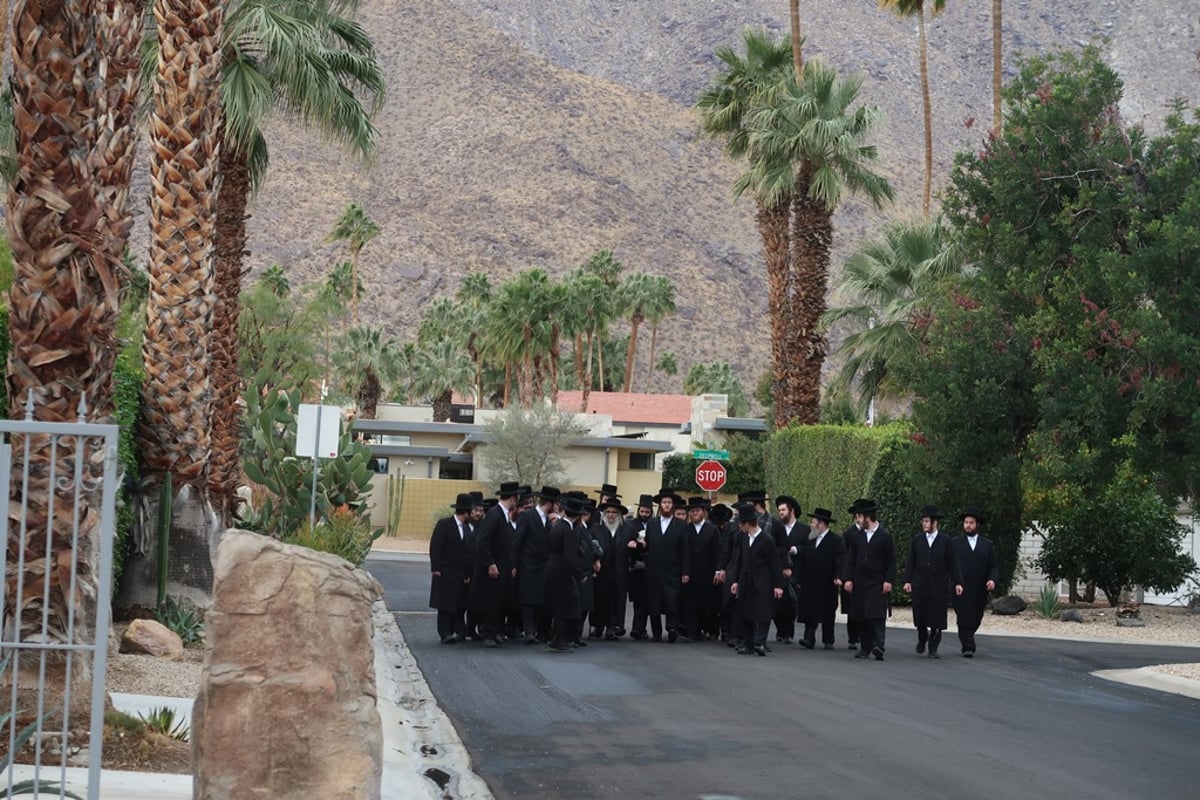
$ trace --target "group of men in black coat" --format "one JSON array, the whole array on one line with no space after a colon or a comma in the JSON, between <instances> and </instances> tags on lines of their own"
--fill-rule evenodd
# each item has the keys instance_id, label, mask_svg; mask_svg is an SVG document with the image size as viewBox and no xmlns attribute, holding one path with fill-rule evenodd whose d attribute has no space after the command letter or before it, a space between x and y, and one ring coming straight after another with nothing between
<instances>
[{"instance_id":1,"label":"group of men in black coat","mask_svg":"<svg viewBox=\"0 0 1200 800\"><path fill-rule=\"evenodd\" d=\"M777 498L778 518L769 514L764 490L744 492L732 508L698 496L685 500L667 486L656 495L642 495L633 513L622 504L615 486L603 485L598 503L582 493L543 487L538 491L511 483L503 483L485 514L482 494L458 496L451 516L437 522L430 540L431 606L438 610L438 634L447 645L473 638L492 648L511 638L548 645L553 653L571 652L591 639L617 640L628 634L634 639L675 642L720 639L744 654L766 655L768 626L775 622L777 642L792 642L796 622L803 623L800 646L814 650L819 628L824 649L834 648L834 625L840 599L854 656L884 660L887 615L897 566L894 538L878 521L876 504L859 499L849 509L855 520L840 536L831 530L832 512L817 507L802 524L799 502L787 495ZM912 594L919 652L937 657L949 597L953 597L964 657L975 653L974 635L999 574L994 550L986 538L977 535L982 513L971 507L962 514L965 535L951 540L936 530L940 514L932 505L922 510L923 536L915 537L904 570L905 589ZM632 626L626 630L627 599L633 606Z\"/></svg>"}]
</instances>

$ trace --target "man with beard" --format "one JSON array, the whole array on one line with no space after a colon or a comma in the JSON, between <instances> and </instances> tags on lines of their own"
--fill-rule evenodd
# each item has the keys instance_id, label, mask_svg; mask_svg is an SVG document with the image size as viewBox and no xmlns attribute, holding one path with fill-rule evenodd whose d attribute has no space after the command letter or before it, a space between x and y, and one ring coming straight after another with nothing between
<instances>
[{"instance_id":1,"label":"man with beard","mask_svg":"<svg viewBox=\"0 0 1200 800\"><path fill-rule=\"evenodd\" d=\"M939 533L938 526L941 515L936 506L926 505L921 510L922 534L913 537L904 568L903 589L911 594L914 625L918 632L917 653L922 655L928 645L928 657L937 659L942 632L947 627L948 585L953 584L956 597L963 593L963 579L949 538Z\"/></svg>"},{"instance_id":2,"label":"man with beard","mask_svg":"<svg viewBox=\"0 0 1200 800\"><path fill-rule=\"evenodd\" d=\"M832 518L830 510L816 508L811 515L811 534L800 548L796 563L795 576L798 580L798 618L804 625L801 645L807 649L814 649L817 625L821 627L823 649L830 650L834 648L835 634L834 624L838 603L838 587L842 585L841 576L844 568L845 548L841 537L829 531Z\"/></svg>"},{"instance_id":3,"label":"man with beard","mask_svg":"<svg viewBox=\"0 0 1200 800\"><path fill-rule=\"evenodd\" d=\"M459 494L453 507L453 515L442 519L436 523L431 536L429 552L431 573L430 607L436 609L438 634L443 644L453 644L464 639L466 631L465 613L467 590L470 578L469 542L470 532L468 517L472 507L472 500L469 494Z\"/></svg>"},{"instance_id":4,"label":"man with beard","mask_svg":"<svg viewBox=\"0 0 1200 800\"><path fill-rule=\"evenodd\" d=\"M662 641L662 616L665 615L668 640L671 644L677 641L679 633L680 590L690 581L690 553L686 524L674 516L675 505L683 505L673 489L664 488L653 498L659 505L659 516L647 525L646 538L646 592L647 606L653 641Z\"/></svg>"},{"instance_id":5,"label":"man with beard","mask_svg":"<svg viewBox=\"0 0 1200 800\"><path fill-rule=\"evenodd\" d=\"M707 518L711 502L706 497L689 497L687 503L688 521L687 532L690 548L690 573L696 577L682 589L681 619L683 636L691 640L703 641L710 634L716 634L720 585L717 576L718 546L718 530Z\"/></svg>"},{"instance_id":6,"label":"man with beard","mask_svg":"<svg viewBox=\"0 0 1200 800\"><path fill-rule=\"evenodd\" d=\"M594 605L590 620L590 638L614 641L618 640L617 631L619 575L625 567L624 548L621 544L624 517L629 510L613 497L600 503L600 519L592 527L592 540L598 543L601 552L600 569L594 579Z\"/></svg>"},{"instance_id":7,"label":"man with beard","mask_svg":"<svg viewBox=\"0 0 1200 800\"><path fill-rule=\"evenodd\" d=\"M774 520L775 529L781 531L787 548L781 559L785 581L784 596L775 602L772 617L776 630L776 642L790 644L794 641L797 611L796 602L796 589L797 577L794 573L794 561L807 541L810 531L809 526L797 520L801 510L799 503L793 496L781 495L775 500L779 517Z\"/></svg>"},{"instance_id":8,"label":"man with beard","mask_svg":"<svg viewBox=\"0 0 1200 800\"><path fill-rule=\"evenodd\" d=\"M550 516L561 493L556 487L544 486L535 496L535 505L519 515L512 547L511 562L514 566L517 598L520 609L524 643L529 644L544 640L548 626L544 609L546 602L546 569L549 556L549 530L551 523Z\"/></svg>"},{"instance_id":9,"label":"man with beard","mask_svg":"<svg viewBox=\"0 0 1200 800\"><path fill-rule=\"evenodd\" d=\"M494 648L503 641L503 627L512 585L511 549L514 532L509 518L517 503L521 490L516 481L501 483L498 493L498 502L485 515L476 532L476 553L470 593L470 606L480 617L480 634L484 647Z\"/></svg>"},{"instance_id":10,"label":"man with beard","mask_svg":"<svg viewBox=\"0 0 1200 800\"><path fill-rule=\"evenodd\" d=\"M654 502L652 495L641 494L634 518L626 525L622 539L627 561L626 582L626 591L629 601L633 607L633 618L630 636L636 640L643 640L647 638L646 628L648 615L646 601L646 568L647 534L653 518ZM618 630L623 634L625 603L621 602L621 622Z\"/></svg>"},{"instance_id":11,"label":"man with beard","mask_svg":"<svg viewBox=\"0 0 1200 800\"><path fill-rule=\"evenodd\" d=\"M847 618L846 625L849 649L858 651L860 640L860 623L856 620L852 619L850 614L851 598L844 586L840 590L840 603L842 612ZM851 535L862 530L864 522L864 517L858 510L867 500L860 498L855 500L847 510L851 517L851 523L841 534L844 550Z\"/></svg>"},{"instance_id":12,"label":"man with beard","mask_svg":"<svg viewBox=\"0 0 1200 800\"><path fill-rule=\"evenodd\" d=\"M850 618L861 623L859 628L861 648L855 655L856 659L874 656L877 661L884 661L886 621L896 570L896 557L893 537L877 520L877 506L873 501L865 500L857 508L863 519L863 528L848 537L843 584L850 597Z\"/></svg>"},{"instance_id":13,"label":"man with beard","mask_svg":"<svg viewBox=\"0 0 1200 800\"><path fill-rule=\"evenodd\" d=\"M963 592L953 598L957 621L958 634L964 658L972 658L976 650L975 634L979 627L986 607L989 593L995 589L999 579L999 566L995 550L990 540L979 534L979 528L984 522L983 512L975 506L968 506L960 516L963 534L951 540L956 558L962 572Z\"/></svg>"},{"instance_id":14,"label":"man with beard","mask_svg":"<svg viewBox=\"0 0 1200 800\"><path fill-rule=\"evenodd\" d=\"M761 518L752 505L743 505L738 515L741 537L728 569L731 593L736 599L735 618L742 631L743 646L738 650L738 654L766 656L766 635L769 627L773 600L782 597L784 580L775 544L760 527Z\"/></svg>"},{"instance_id":15,"label":"man with beard","mask_svg":"<svg viewBox=\"0 0 1200 800\"><path fill-rule=\"evenodd\" d=\"M552 617L549 650L554 653L569 653L573 651L572 643L577 625L581 623L580 588L590 579L591 563L588 553L584 550L580 533L583 502L579 497L569 493L563 495L560 505L562 516L551 528L549 535L549 557L547 565L547 608Z\"/></svg>"}]
</instances>

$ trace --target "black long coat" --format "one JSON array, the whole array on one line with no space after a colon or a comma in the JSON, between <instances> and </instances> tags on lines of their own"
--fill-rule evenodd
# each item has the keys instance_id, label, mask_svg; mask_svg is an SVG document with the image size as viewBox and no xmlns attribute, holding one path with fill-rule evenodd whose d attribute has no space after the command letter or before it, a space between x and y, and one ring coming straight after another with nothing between
<instances>
[{"instance_id":1,"label":"black long coat","mask_svg":"<svg viewBox=\"0 0 1200 800\"><path fill-rule=\"evenodd\" d=\"M595 524L586 526L582 524L576 528L576 534L580 543L580 547L585 554L588 565L585 571L586 581L580 581L580 600L581 610L586 613L590 613L595 608L595 580L594 565L596 560L594 550Z\"/></svg>"},{"instance_id":2,"label":"black long coat","mask_svg":"<svg viewBox=\"0 0 1200 800\"><path fill-rule=\"evenodd\" d=\"M591 560L582 547L582 539L577 529L584 530L580 522L573 523L564 517L552 524L549 533L549 557L547 565L546 604L545 609L550 616L566 620L582 620L583 612L580 600L580 588L591 569Z\"/></svg>"},{"instance_id":3,"label":"black long coat","mask_svg":"<svg viewBox=\"0 0 1200 800\"><path fill-rule=\"evenodd\" d=\"M850 610L850 596L843 588L839 592L841 611L849 616ZM862 530L852 523L842 532L841 537L843 544L843 551L847 550L846 546L852 533Z\"/></svg>"},{"instance_id":4,"label":"black long coat","mask_svg":"<svg viewBox=\"0 0 1200 800\"><path fill-rule=\"evenodd\" d=\"M868 542L866 532L861 530L849 534L846 541L847 553L842 581L853 581L853 590L849 596L850 603L849 618L854 621L883 619L887 616L890 597L883 593L883 583L895 583L896 559L894 540L890 533L880 525Z\"/></svg>"},{"instance_id":5,"label":"black long coat","mask_svg":"<svg viewBox=\"0 0 1200 800\"><path fill-rule=\"evenodd\" d=\"M741 537L734 549L727 573L727 581L738 586L734 618L744 621L752 621L759 624L770 623L774 599L774 589L783 589L785 580L783 576L776 544L770 535L760 530L752 545L749 536L739 532Z\"/></svg>"},{"instance_id":6,"label":"black long coat","mask_svg":"<svg viewBox=\"0 0 1200 800\"><path fill-rule=\"evenodd\" d=\"M955 611L960 620L970 620L975 626L981 621L988 601L987 581L999 582L999 565L995 549L991 541L982 535L978 535L975 549L972 552L966 535L960 535L950 541L962 574L964 593L954 598Z\"/></svg>"},{"instance_id":7,"label":"black long coat","mask_svg":"<svg viewBox=\"0 0 1200 800\"><path fill-rule=\"evenodd\" d=\"M794 560L796 566L794 574L798 584L798 620L807 623L816 623L830 618L836 613L838 605L838 588L833 582L843 574L845 558L845 546L840 536L830 531L820 538L820 545L817 539L807 539Z\"/></svg>"},{"instance_id":8,"label":"black long coat","mask_svg":"<svg viewBox=\"0 0 1200 800\"><path fill-rule=\"evenodd\" d=\"M498 504L489 510L476 529L474 567L471 580L469 608L477 612L499 614L505 611L512 590L511 561L512 541L515 534L504 505ZM500 572L497 578L491 578L488 573L490 564L495 564Z\"/></svg>"},{"instance_id":9,"label":"black long coat","mask_svg":"<svg viewBox=\"0 0 1200 800\"><path fill-rule=\"evenodd\" d=\"M439 520L435 525L431 536L429 553L431 573L441 573L431 577L429 607L444 611L454 611L465 606L467 597L467 579L471 573L471 535L469 523L463 522L465 536L460 537L456 518L452 516Z\"/></svg>"},{"instance_id":10,"label":"black long coat","mask_svg":"<svg viewBox=\"0 0 1200 800\"><path fill-rule=\"evenodd\" d=\"M649 521L646 528L646 591L647 613L653 615L678 613L680 605L681 576L690 574L690 549L687 538L688 526L684 521L672 518L664 533L658 517Z\"/></svg>"},{"instance_id":11,"label":"black long coat","mask_svg":"<svg viewBox=\"0 0 1200 800\"><path fill-rule=\"evenodd\" d=\"M962 585L962 574L957 562L950 538L939 532L930 547L924 532L915 534L911 542L902 577L902 583L911 583L914 624L918 627L927 627L943 631L947 626L947 610L953 585Z\"/></svg>"},{"instance_id":12,"label":"black long coat","mask_svg":"<svg viewBox=\"0 0 1200 800\"><path fill-rule=\"evenodd\" d=\"M691 521L687 525L687 536L690 548L690 581L683 593L690 596L691 607L700 612L714 611L719 609L720 587L714 585L713 580L719 559L719 531L713 523L705 520L698 529Z\"/></svg>"},{"instance_id":13,"label":"black long coat","mask_svg":"<svg viewBox=\"0 0 1200 800\"><path fill-rule=\"evenodd\" d=\"M537 508L525 510L519 515L513 540L510 563L518 569L516 584L518 605L543 606L546 600L546 571L549 552L548 525L544 525Z\"/></svg>"},{"instance_id":14,"label":"black long coat","mask_svg":"<svg viewBox=\"0 0 1200 800\"><path fill-rule=\"evenodd\" d=\"M728 568L734 557L734 552L740 542L742 535L737 520L731 520L720 528L718 536L718 555L717 570L728 573ZM722 585L720 592L723 604L730 601L730 583L726 574L726 579Z\"/></svg>"},{"instance_id":15,"label":"black long coat","mask_svg":"<svg viewBox=\"0 0 1200 800\"><path fill-rule=\"evenodd\" d=\"M620 521L615 532L609 531L602 520L592 527L592 538L598 542L602 548L601 569L593 578L594 608L593 618L598 624L609 625L615 617L618 600L618 590L620 586L620 567L624 566L624 553L620 552L619 543L625 523Z\"/></svg>"}]
</instances>

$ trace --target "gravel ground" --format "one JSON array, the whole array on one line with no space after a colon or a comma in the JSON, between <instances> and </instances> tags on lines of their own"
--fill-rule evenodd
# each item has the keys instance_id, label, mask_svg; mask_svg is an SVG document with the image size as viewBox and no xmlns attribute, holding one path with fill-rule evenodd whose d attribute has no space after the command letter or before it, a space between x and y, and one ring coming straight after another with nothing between
<instances>
[{"instance_id":1,"label":"gravel ground","mask_svg":"<svg viewBox=\"0 0 1200 800\"><path fill-rule=\"evenodd\" d=\"M1042 619L1030 610L1014 616L986 615L980 634L1051 636L1055 638L1110 639L1114 641L1183 643L1200 646L1200 615L1178 608L1142 606L1142 614L1147 626L1139 628L1118 627L1115 622L1115 610L1108 608L1080 608L1086 622L1076 623ZM107 684L110 691L177 697L195 697L198 691L203 659L203 648L188 648L183 662L173 662L149 656L110 653ZM1200 664L1168 664L1154 667L1156 671L1200 681ZM895 608L889 624L896 626L911 626L910 608ZM949 637L953 637L954 622L951 610ZM116 625L118 637L125 628Z\"/></svg>"}]
</instances>

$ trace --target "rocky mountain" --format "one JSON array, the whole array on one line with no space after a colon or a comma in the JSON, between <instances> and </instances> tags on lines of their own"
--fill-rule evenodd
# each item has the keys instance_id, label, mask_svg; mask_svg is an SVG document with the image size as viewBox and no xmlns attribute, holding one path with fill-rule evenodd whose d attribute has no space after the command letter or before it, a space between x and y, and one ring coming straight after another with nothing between
<instances>
[{"instance_id":1,"label":"rocky mountain","mask_svg":"<svg viewBox=\"0 0 1200 800\"><path fill-rule=\"evenodd\" d=\"M730 188L738 172L716 144L703 139L691 107L700 90L720 71L713 49L738 43L747 24L786 32L787 0L363 0L360 16L377 45L388 79L388 102L378 121L382 145L371 169L360 169L334 149L280 122L271 127L271 175L253 207L249 258L256 271L276 262L286 265L296 283L320 279L343 251L323 240L347 202L362 202L383 231L361 254L369 296L361 313L406 336L431 298L455 292L468 272L481 269L498 280L537 265L559 276L601 249L611 249L627 266L673 277L680 313L660 330L659 350L674 351L683 370L698 360L728 359L748 381L762 373L768 354L764 271L750 202L733 200ZM1175 94L1197 103L1200 6L1191 0L1007 0L1005 10L1005 61L1010 75L1018 52L1040 52L1108 37L1107 54L1126 79L1125 115L1153 127ZM866 73L865 97L887 113L879 142L884 170L898 190L898 202L880 216L851 201L837 215L836 255L840 257L885 219L912 215L920 204L922 139L915 22L879 9L875 0L801 0L807 56L827 59L841 70ZM956 150L977 146L990 125L991 3L955 1L929 27L937 174L943 182ZM656 389L677 391L679 379L661 378Z\"/></svg>"}]
</instances>

